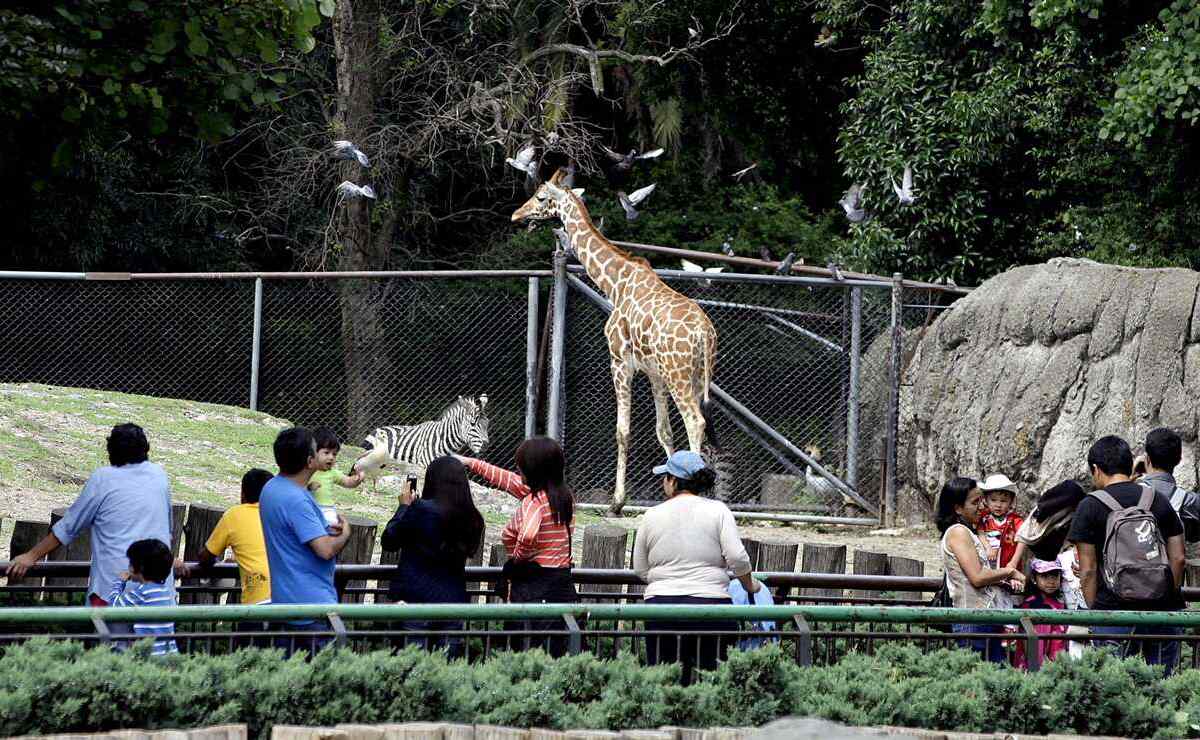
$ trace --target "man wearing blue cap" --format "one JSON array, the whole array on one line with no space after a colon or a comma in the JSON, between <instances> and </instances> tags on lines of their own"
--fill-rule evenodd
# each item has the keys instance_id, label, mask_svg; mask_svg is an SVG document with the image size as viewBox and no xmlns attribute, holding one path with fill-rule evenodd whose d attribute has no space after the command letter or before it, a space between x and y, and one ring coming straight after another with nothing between
<instances>
[{"instance_id":1,"label":"man wearing blue cap","mask_svg":"<svg viewBox=\"0 0 1200 740\"><path fill-rule=\"evenodd\" d=\"M653 472L661 477L667 501L647 511L637 531L634 549L634 570L648 585L644 595L645 602L652 604L731 605L728 589L731 573L751 595L762 587L751 575L752 565L738 534L732 513L723 503L704 497L716 482L716 474L698 453L683 450L673 453L665 463L654 468ZM647 659L650 664L682 661L684 686L691 682L694 667L711 670L725 653L733 637L676 638L675 634L690 631L738 631L738 622L726 620L700 621L647 621L646 630L672 633L647 639Z\"/></svg>"}]
</instances>

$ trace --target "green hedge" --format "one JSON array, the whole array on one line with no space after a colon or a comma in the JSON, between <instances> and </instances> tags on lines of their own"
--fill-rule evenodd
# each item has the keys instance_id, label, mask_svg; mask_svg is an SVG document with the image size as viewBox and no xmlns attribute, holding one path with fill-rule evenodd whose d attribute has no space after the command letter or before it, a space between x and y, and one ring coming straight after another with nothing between
<instances>
[{"instance_id":1,"label":"green hedge","mask_svg":"<svg viewBox=\"0 0 1200 740\"><path fill-rule=\"evenodd\" d=\"M145 644L125 655L41 639L9 648L0 659L0 735L98 731L122 728L183 728L231 722L248 722L253 734L265 737L275 723L310 725L428 721L476 722L525 727L626 729L667 725L700 726L758 725L785 715L817 716L853 724L882 724L954 730L1041 734L1055 732L1152 737L1200 737L1200 671L1185 671L1169 679L1136 660L1123 661L1092 651L1079 661L1058 660L1034 675L983 663L968 651L942 650L925 655L911 646L886 646L874 656L850 656L835 666L801 669L777 647L733 655L722 667L691 687L680 687L675 666L642 667L630 655L607 661L584 655L554 660L539 652L498 655L482 663L453 662L412 649L397 654L326 651L310 662L284 661L273 651L247 650L224 656L148 657Z\"/></svg>"}]
</instances>

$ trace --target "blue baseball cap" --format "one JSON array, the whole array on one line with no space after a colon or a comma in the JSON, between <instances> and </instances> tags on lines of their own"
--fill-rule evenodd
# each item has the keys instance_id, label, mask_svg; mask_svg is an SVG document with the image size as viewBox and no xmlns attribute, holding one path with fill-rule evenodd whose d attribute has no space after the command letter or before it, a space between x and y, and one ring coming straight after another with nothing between
<instances>
[{"instance_id":1,"label":"blue baseball cap","mask_svg":"<svg viewBox=\"0 0 1200 740\"><path fill-rule=\"evenodd\" d=\"M687 450L679 450L672 454L665 464L654 467L652 472L657 475L669 474L680 479L690 479L694 474L707 467L704 459L700 454Z\"/></svg>"}]
</instances>

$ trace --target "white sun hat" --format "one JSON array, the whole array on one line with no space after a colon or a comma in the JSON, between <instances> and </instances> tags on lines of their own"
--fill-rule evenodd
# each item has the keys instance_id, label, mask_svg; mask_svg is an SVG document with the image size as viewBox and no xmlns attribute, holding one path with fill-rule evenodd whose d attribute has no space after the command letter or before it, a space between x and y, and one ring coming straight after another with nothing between
<instances>
[{"instance_id":1,"label":"white sun hat","mask_svg":"<svg viewBox=\"0 0 1200 740\"><path fill-rule=\"evenodd\" d=\"M985 493L996 491L1007 491L1011 492L1015 495L1017 492L1016 484L1005 475L1001 473L988 475L979 485L979 489Z\"/></svg>"}]
</instances>

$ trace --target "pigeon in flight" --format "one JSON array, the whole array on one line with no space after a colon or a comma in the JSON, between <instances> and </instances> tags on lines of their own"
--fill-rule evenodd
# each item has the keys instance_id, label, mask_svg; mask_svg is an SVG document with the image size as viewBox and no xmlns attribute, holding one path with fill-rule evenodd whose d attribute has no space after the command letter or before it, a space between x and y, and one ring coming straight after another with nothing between
<instances>
[{"instance_id":1,"label":"pigeon in flight","mask_svg":"<svg viewBox=\"0 0 1200 740\"><path fill-rule=\"evenodd\" d=\"M527 180L537 181L538 164L536 160L536 149L532 146L527 146L518 152L515 158L506 158L505 163L517 170L525 173Z\"/></svg>"},{"instance_id":2,"label":"pigeon in flight","mask_svg":"<svg viewBox=\"0 0 1200 740\"><path fill-rule=\"evenodd\" d=\"M866 218L866 213L862 206L862 193L863 187L858 184L854 184L848 189L839 203L843 208L847 217L851 222L858 223L862 222Z\"/></svg>"},{"instance_id":3,"label":"pigeon in flight","mask_svg":"<svg viewBox=\"0 0 1200 740\"><path fill-rule=\"evenodd\" d=\"M344 181L338 185L336 190L342 197L346 198L355 199L364 198L372 200L376 200L376 194L372 187L368 185L361 186L349 181Z\"/></svg>"},{"instance_id":4,"label":"pigeon in flight","mask_svg":"<svg viewBox=\"0 0 1200 740\"><path fill-rule=\"evenodd\" d=\"M736 180L740 182L742 178L757 167L759 163L755 162L742 169L732 173L732 177Z\"/></svg>"},{"instance_id":5,"label":"pigeon in flight","mask_svg":"<svg viewBox=\"0 0 1200 740\"><path fill-rule=\"evenodd\" d=\"M780 263L775 272L782 275L790 275L792 266L796 259L796 252L789 252Z\"/></svg>"},{"instance_id":6,"label":"pigeon in flight","mask_svg":"<svg viewBox=\"0 0 1200 740\"><path fill-rule=\"evenodd\" d=\"M688 272L707 273L719 273L724 271L727 267L723 266L705 268L698 264L685 259L681 259L681 265L683 269ZM698 281L700 285L706 288L712 285L712 281L706 278Z\"/></svg>"},{"instance_id":7,"label":"pigeon in flight","mask_svg":"<svg viewBox=\"0 0 1200 740\"><path fill-rule=\"evenodd\" d=\"M626 215L627 221L634 221L639 217L639 213L635 207L641 203L654 191L656 184L652 184L634 191L627 195L619 190L617 194L620 203Z\"/></svg>"},{"instance_id":8,"label":"pigeon in flight","mask_svg":"<svg viewBox=\"0 0 1200 740\"><path fill-rule=\"evenodd\" d=\"M831 45L836 42L836 34L827 26L823 26L818 37L814 43L814 48L823 48Z\"/></svg>"},{"instance_id":9,"label":"pigeon in flight","mask_svg":"<svg viewBox=\"0 0 1200 740\"><path fill-rule=\"evenodd\" d=\"M352 142L345 140L337 140L333 142L334 152L334 159L355 160L364 168L370 168L370 161L367 155L355 146Z\"/></svg>"},{"instance_id":10,"label":"pigeon in flight","mask_svg":"<svg viewBox=\"0 0 1200 740\"><path fill-rule=\"evenodd\" d=\"M659 148L642 153L639 153L636 149L632 150L627 154L621 154L607 147L602 147L603 151L614 163L611 168L616 171L622 173L626 173L630 171L636 162L654 159L660 156L664 153L664 149Z\"/></svg>"},{"instance_id":11,"label":"pigeon in flight","mask_svg":"<svg viewBox=\"0 0 1200 740\"><path fill-rule=\"evenodd\" d=\"M902 184L898 186L893 178L892 185L895 193L899 200L901 205L910 205L914 202L915 198L913 191L913 180L911 164L905 166L902 177Z\"/></svg>"}]
</instances>

